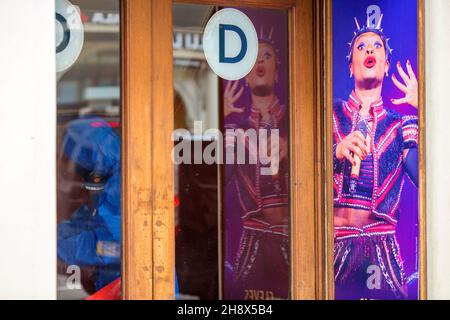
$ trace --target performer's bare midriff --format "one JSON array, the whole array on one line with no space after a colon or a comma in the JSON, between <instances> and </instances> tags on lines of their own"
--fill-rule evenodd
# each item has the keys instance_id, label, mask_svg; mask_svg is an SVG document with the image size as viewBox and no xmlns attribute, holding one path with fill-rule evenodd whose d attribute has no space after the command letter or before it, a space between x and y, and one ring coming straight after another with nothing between
<instances>
[{"instance_id":1,"label":"performer's bare midriff","mask_svg":"<svg viewBox=\"0 0 450 320\"><path fill-rule=\"evenodd\" d=\"M271 225L287 225L288 223L288 219L287 208L285 207L278 207L274 208L268 208L262 209L261 213L255 215L255 218L259 219L268 223Z\"/></svg>"},{"instance_id":2,"label":"performer's bare midriff","mask_svg":"<svg viewBox=\"0 0 450 320\"><path fill-rule=\"evenodd\" d=\"M360 209L348 208L334 208L334 226L336 227L349 226L354 227L361 228L370 224L378 222L373 214L369 211Z\"/></svg>"}]
</instances>

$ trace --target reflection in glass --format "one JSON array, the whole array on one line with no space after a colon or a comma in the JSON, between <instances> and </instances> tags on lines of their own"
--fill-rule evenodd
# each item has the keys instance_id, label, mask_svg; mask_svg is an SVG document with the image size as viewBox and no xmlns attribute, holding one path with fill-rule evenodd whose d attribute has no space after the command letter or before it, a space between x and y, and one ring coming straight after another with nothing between
<instances>
[{"instance_id":1,"label":"reflection in glass","mask_svg":"<svg viewBox=\"0 0 450 320\"><path fill-rule=\"evenodd\" d=\"M121 220L120 211L120 68L119 1L115 0L89 1L78 0L71 3L78 7L84 27L84 42L81 54L72 67L57 74L57 174L58 290L58 299L83 299L97 292L93 298L115 299L120 298L120 261Z\"/></svg>"},{"instance_id":2,"label":"reflection in glass","mask_svg":"<svg viewBox=\"0 0 450 320\"><path fill-rule=\"evenodd\" d=\"M286 12L277 10L239 9L249 16L258 33L259 49L256 64L245 78L237 81L224 81L223 86L223 98L224 126L227 131L225 156L233 155L239 159L239 147L245 147L245 161L225 165L224 177L225 261L224 280L225 298L253 300L287 299L289 295L290 248L289 237L289 113L288 102L287 17Z\"/></svg>"},{"instance_id":3,"label":"reflection in glass","mask_svg":"<svg viewBox=\"0 0 450 320\"><path fill-rule=\"evenodd\" d=\"M175 165L176 207L176 268L180 289L180 298L193 299L285 299L289 297L289 213L288 104L287 16L285 11L253 9L240 9L249 16L259 33L259 52L257 64L246 78L232 82L219 80L206 62L202 49L202 34L207 21L218 8L210 6L175 4L173 8L174 20L173 38L174 56L174 121L177 132L175 140L176 148L182 144L194 152L183 158L190 160ZM246 160L257 158L256 162L223 163L217 153L228 155L235 152L231 147L239 143L240 135L226 135L225 131L237 129L246 130L266 130L268 140L251 141L243 146L247 153ZM257 150L259 144L269 149L270 162L260 162L261 153ZM216 147L216 162L212 164L205 163L204 154Z\"/></svg>"},{"instance_id":4,"label":"reflection in glass","mask_svg":"<svg viewBox=\"0 0 450 320\"><path fill-rule=\"evenodd\" d=\"M219 172L217 164L208 165L202 162L195 164L192 156L192 161L175 165L176 219L176 271L178 278L181 299L219 299L219 292L218 216L219 212ZM214 7L199 5L190 5L174 4L173 9L174 88L174 127L179 130L185 130L181 140L187 142L194 151L195 145L199 145L201 152L212 142L200 132L194 132L194 121L201 124L204 130L212 128L218 129L219 118L218 111L219 101L218 78L207 65L203 52L202 41L202 35L205 24L213 12Z\"/></svg>"}]
</instances>

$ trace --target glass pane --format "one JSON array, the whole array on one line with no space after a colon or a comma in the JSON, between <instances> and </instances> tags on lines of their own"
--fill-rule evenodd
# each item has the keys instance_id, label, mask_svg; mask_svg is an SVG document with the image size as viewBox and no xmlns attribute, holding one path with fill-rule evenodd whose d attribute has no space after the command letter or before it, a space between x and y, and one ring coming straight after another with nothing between
<instances>
[{"instance_id":1,"label":"glass pane","mask_svg":"<svg viewBox=\"0 0 450 320\"><path fill-rule=\"evenodd\" d=\"M181 299L219 299L219 292L218 218L219 212L219 172L217 164L207 165L200 160L194 165L194 155L188 154L190 160L175 165L176 215L176 269ZM202 136L203 132L202 128L195 130L196 125L205 129L212 128L219 129L219 101L218 78L207 65L203 54L202 37L205 24L214 10L213 6L175 4L173 8L174 86L174 124L179 136L183 136L183 142L187 142L192 150L199 147L199 152L203 152L206 145L210 143L207 138Z\"/></svg>"},{"instance_id":2,"label":"glass pane","mask_svg":"<svg viewBox=\"0 0 450 320\"><path fill-rule=\"evenodd\" d=\"M230 82L219 78L208 65L203 52L203 34L206 24L213 14L221 8L211 6L175 4L173 8L174 18L174 53L175 129L175 180L177 201L176 216L176 270L181 298L204 299L287 299L289 295L290 248L289 237L289 155L288 151L289 137L287 12L279 10L237 8L249 17L257 32L259 44L258 56L250 73L242 79ZM242 159L240 150L244 150Z\"/></svg>"},{"instance_id":3,"label":"glass pane","mask_svg":"<svg viewBox=\"0 0 450 320\"><path fill-rule=\"evenodd\" d=\"M419 236L418 231L418 129L417 42L417 1L404 0L394 1L385 0L377 1L361 0L355 1L333 0L333 66L335 103L333 107L334 179L334 214L335 238L334 255L335 291L336 299L418 299Z\"/></svg>"},{"instance_id":4,"label":"glass pane","mask_svg":"<svg viewBox=\"0 0 450 320\"><path fill-rule=\"evenodd\" d=\"M58 291L58 299L83 299L97 293L93 298L120 298L120 256L121 224L120 207L121 201L120 186L120 45L119 0L72 0L72 7L68 1L56 0L56 31L57 51L56 60L58 68L66 62L68 68L64 70L59 69L57 74L57 181ZM81 43L82 48L79 57L70 60L71 53L79 48ZM82 29L77 23L78 16L81 21Z\"/></svg>"},{"instance_id":5,"label":"glass pane","mask_svg":"<svg viewBox=\"0 0 450 320\"><path fill-rule=\"evenodd\" d=\"M224 127L227 132L225 156L236 155L237 163L231 164L226 161L224 172L224 201L223 205L225 253L224 259L224 294L227 299L263 300L289 298L290 279L289 204L289 149L288 41L287 20L287 13L281 10L241 9L252 21L258 34L259 47L257 59L253 68L246 77L237 81L224 81L222 86L224 99L222 113L224 117ZM246 151L245 161L239 162L239 147L244 147Z\"/></svg>"}]
</instances>

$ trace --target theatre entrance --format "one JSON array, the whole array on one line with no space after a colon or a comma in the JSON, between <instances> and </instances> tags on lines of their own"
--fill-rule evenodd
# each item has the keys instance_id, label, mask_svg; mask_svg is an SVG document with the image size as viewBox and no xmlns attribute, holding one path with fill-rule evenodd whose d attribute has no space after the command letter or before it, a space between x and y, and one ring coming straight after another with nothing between
<instances>
[{"instance_id":1,"label":"theatre entrance","mask_svg":"<svg viewBox=\"0 0 450 320\"><path fill-rule=\"evenodd\" d=\"M124 299L313 299L326 297L324 257L326 237L322 185L322 167L317 165L324 142L320 138L322 113L318 107L321 94L318 65L320 5L312 0L172 1L123 0L121 13L122 41L122 214L123 231L122 248L122 290ZM228 63L227 68L221 68L217 60Z\"/></svg>"}]
</instances>

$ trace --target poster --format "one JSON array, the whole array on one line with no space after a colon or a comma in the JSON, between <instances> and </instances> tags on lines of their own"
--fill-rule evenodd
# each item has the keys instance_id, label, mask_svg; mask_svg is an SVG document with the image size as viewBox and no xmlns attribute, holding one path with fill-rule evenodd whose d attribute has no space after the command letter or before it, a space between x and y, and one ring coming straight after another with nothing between
<instances>
[{"instance_id":1,"label":"poster","mask_svg":"<svg viewBox=\"0 0 450 320\"><path fill-rule=\"evenodd\" d=\"M419 142L418 113L418 79L417 75L418 51L418 3L413 0L361 0L357 1L333 0L333 142L334 218L334 267L336 299L418 299L419 236L418 231L418 146Z\"/></svg>"},{"instance_id":2,"label":"poster","mask_svg":"<svg viewBox=\"0 0 450 320\"><path fill-rule=\"evenodd\" d=\"M289 299L290 256L289 231L289 167L288 148L289 142L288 73L288 51L287 12L282 10L240 9L251 19L258 34L259 48L257 61L251 72L245 78L235 81L223 81L223 113L225 136L225 158L234 154L236 162L225 161L224 170L223 216L224 232L224 299L264 300L269 299ZM279 155L276 160L264 161L263 154ZM239 145L245 148L245 159L239 159Z\"/></svg>"}]
</instances>

